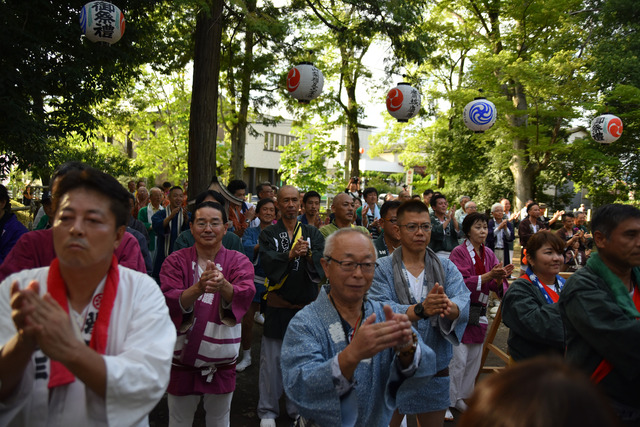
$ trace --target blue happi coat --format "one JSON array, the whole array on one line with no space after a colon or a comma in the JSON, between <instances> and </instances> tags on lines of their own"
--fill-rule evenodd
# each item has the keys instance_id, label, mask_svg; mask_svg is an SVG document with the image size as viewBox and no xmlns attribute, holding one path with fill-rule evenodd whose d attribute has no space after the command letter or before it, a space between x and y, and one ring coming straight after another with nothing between
<instances>
[{"instance_id":1,"label":"blue happi coat","mask_svg":"<svg viewBox=\"0 0 640 427\"><path fill-rule=\"evenodd\" d=\"M458 306L460 313L459 317L453 322L436 316L414 322L414 326L423 340L436 353L436 369L439 373L448 368L452 355L452 345L458 345L464 333L468 319L470 300L470 292L464 283L463 277L454 264L447 259L439 257L445 274L445 284L441 283L449 299ZM431 382L423 384L421 388L414 389L412 394L405 399L398 399L398 407L401 413L408 414L413 414L443 410L449 406L449 376L437 376ZM377 259L377 265L372 285L369 291L370 298L390 305L395 313L406 313L410 305L400 304L395 288L392 261L392 256ZM424 294L429 293L426 288ZM425 281L422 286L427 286ZM414 300L412 305L418 302Z\"/></svg>"},{"instance_id":2,"label":"blue happi coat","mask_svg":"<svg viewBox=\"0 0 640 427\"><path fill-rule=\"evenodd\" d=\"M284 388L289 398L294 402L302 416L324 426L332 427L349 425L362 426L388 426L398 399L405 399L429 381L435 372L435 353L420 340L421 352L420 364L412 377L404 378L399 370L393 348L384 350L370 359L360 362L354 373L355 386L341 398L337 392L332 373L332 361L347 345L344 331L338 314L328 298L326 286L319 294L317 300L296 314L290 323L283 341L281 361ZM374 312L378 321L385 318L382 304L365 299L365 319ZM355 422L349 423L341 413L347 413Z\"/></svg>"}]
</instances>

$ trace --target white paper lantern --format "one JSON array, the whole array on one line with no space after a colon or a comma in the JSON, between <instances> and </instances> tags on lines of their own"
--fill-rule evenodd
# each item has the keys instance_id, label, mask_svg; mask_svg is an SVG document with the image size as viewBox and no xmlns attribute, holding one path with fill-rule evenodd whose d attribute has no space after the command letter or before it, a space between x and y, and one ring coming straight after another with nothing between
<instances>
[{"instance_id":1,"label":"white paper lantern","mask_svg":"<svg viewBox=\"0 0 640 427\"><path fill-rule=\"evenodd\" d=\"M409 83L402 82L388 92L386 99L386 104L389 114L400 122L406 122L418 114L421 106L421 96L418 90L410 85Z\"/></svg>"},{"instance_id":2,"label":"white paper lantern","mask_svg":"<svg viewBox=\"0 0 640 427\"><path fill-rule=\"evenodd\" d=\"M296 66L290 70L287 76L287 88L290 94L301 103L306 104L320 95L322 91L324 83L324 77L321 71L310 63L305 62Z\"/></svg>"},{"instance_id":3,"label":"white paper lantern","mask_svg":"<svg viewBox=\"0 0 640 427\"><path fill-rule=\"evenodd\" d=\"M121 39L125 29L125 21L124 16L118 7L111 3L103 1L92 1L83 6L80 16L80 22L83 34L90 40L94 42L103 42L109 44L115 43Z\"/></svg>"},{"instance_id":4,"label":"white paper lantern","mask_svg":"<svg viewBox=\"0 0 640 427\"><path fill-rule=\"evenodd\" d=\"M591 134L593 139L598 142L608 144L614 142L621 137L623 130L623 124L620 118L611 114L605 114L595 118L592 122L591 127Z\"/></svg>"},{"instance_id":5,"label":"white paper lantern","mask_svg":"<svg viewBox=\"0 0 640 427\"><path fill-rule=\"evenodd\" d=\"M497 113L495 105L490 101L485 98L479 97L481 98L476 98L465 106L463 113L463 120L465 125L471 130L477 133L481 133L491 128L496 121Z\"/></svg>"}]
</instances>

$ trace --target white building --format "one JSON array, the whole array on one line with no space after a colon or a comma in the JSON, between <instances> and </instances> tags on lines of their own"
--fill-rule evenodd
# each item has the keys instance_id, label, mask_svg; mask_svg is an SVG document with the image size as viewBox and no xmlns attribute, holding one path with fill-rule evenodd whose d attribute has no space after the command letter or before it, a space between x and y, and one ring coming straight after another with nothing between
<instances>
[{"instance_id":1,"label":"white building","mask_svg":"<svg viewBox=\"0 0 640 427\"><path fill-rule=\"evenodd\" d=\"M259 135L255 137L247 134L247 144L245 148L245 168L243 180L248 184L250 192L255 192L256 185L266 181L279 186L283 184L279 172L281 151L296 138L291 133L292 121L287 119L275 126L267 126L257 123L252 125ZM397 153L384 153L378 157L372 158L368 157L369 147L369 139L376 129L368 128L359 128L360 146L363 152L360 157L359 166L361 171L377 171L385 173L404 173L404 168L399 162ZM327 171L332 174L336 168L336 162L344 165L346 156L345 151L338 153L337 157L326 161ZM346 125L340 128L336 128L330 137L346 146L347 138Z\"/></svg>"}]
</instances>

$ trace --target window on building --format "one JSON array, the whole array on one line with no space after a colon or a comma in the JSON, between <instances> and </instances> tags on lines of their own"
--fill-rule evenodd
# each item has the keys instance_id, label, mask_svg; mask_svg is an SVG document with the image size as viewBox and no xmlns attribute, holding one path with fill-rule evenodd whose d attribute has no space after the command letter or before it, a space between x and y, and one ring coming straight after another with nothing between
<instances>
[{"instance_id":1,"label":"window on building","mask_svg":"<svg viewBox=\"0 0 640 427\"><path fill-rule=\"evenodd\" d=\"M264 150L269 151L281 151L294 140L297 138L290 135L274 133L270 132L264 132Z\"/></svg>"}]
</instances>

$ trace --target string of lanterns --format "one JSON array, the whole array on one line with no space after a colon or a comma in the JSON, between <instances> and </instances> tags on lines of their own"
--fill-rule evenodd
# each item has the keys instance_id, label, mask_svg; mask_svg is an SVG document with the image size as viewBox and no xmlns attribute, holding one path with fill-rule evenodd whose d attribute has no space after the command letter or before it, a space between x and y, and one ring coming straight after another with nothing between
<instances>
[{"instance_id":1,"label":"string of lanterns","mask_svg":"<svg viewBox=\"0 0 640 427\"><path fill-rule=\"evenodd\" d=\"M93 1L84 5L80 13L80 26L85 37L93 42L111 45L119 41L125 32L125 18L121 10L114 4L104 1ZM302 62L289 70L287 77L287 89L290 95L302 104L307 104L318 97L322 92L324 85L324 77L322 71L309 62ZM418 114L421 107L421 96L418 90L406 82L400 82L388 92L386 99L386 105L388 113L400 122L407 122ZM498 115L495 105L484 97L476 97L463 108L463 121L466 127L477 133L481 133L492 128ZM607 144L614 142L622 136L623 124L619 117L608 113L596 117L591 124L591 135L594 140L600 143Z\"/></svg>"}]
</instances>

